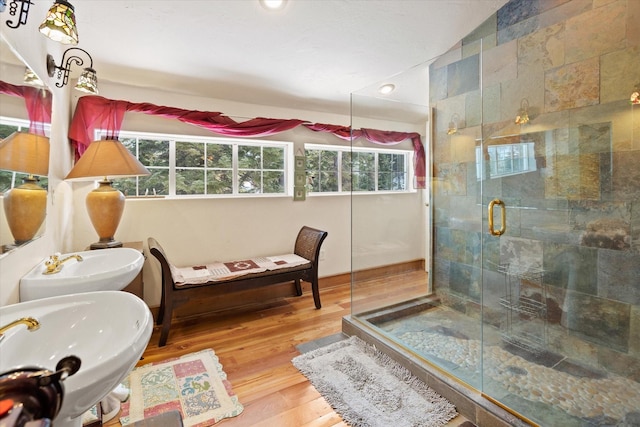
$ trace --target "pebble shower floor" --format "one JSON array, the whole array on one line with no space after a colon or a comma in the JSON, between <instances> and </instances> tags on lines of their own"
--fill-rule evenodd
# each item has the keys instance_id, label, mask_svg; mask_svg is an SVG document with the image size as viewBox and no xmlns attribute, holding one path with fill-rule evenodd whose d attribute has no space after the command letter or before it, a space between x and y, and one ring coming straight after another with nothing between
<instances>
[{"instance_id":1,"label":"pebble shower floor","mask_svg":"<svg viewBox=\"0 0 640 427\"><path fill-rule=\"evenodd\" d=\"M492 343L484 347L484 386L491 388L489 395L498 396L514 410L526 405L530 413L534 408L536 414L544 414L541 420L533 420L544 425L561 425L566 427L615 425L631 416L635 417L640 409L640 383L614 374L586 369L562 369L567 366L577 366L564 357L557 358L551 365L538 363L520 352L512 352L509 346L500 345L499 340L488 340ZM451 309L441 306L417 314L381 323L377 326L416 352L444 367L470 383L481 381L480 353L483 349L480 340L469 338L456 329L456 325L475 323L475 328L479 331L478 323Z\"/></svg>"}]
</instances>

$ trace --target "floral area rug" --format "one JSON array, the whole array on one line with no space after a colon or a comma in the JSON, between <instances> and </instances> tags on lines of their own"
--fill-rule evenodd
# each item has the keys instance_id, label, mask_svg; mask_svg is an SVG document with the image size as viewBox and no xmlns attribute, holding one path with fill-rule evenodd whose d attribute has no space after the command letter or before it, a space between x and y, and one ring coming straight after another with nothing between
<instances>
[{"instance_id":1,"label":"floral area rug","mask_svg":"<svg viewBox=\"0 0 640 427\"><path fill-rule=\"evenodd\" d=\"M352 337L308 352L294 358L292 362L309 380L346 423L353 427L438 427L443 426L457 415L454 405L449 402L426 385L408 371L387 356L358 338Z\"/></svg>"},{"instance_id":2,"label":"floral area rug","mask_svg":"<svg viewBox=\"0 0 640 427\"><path fill-rule=\"evenodd\" d=\"M209 349L189 354L178 358L138 367L131 372L124 384L130 388L130 399L123 404L120 421L123 426L172 410L177 410L182 414L184 427L205 427L213 425L223 419L239 415L244 410L227 379L226 374L213 350Z\"/></svg>"}]
</instances>

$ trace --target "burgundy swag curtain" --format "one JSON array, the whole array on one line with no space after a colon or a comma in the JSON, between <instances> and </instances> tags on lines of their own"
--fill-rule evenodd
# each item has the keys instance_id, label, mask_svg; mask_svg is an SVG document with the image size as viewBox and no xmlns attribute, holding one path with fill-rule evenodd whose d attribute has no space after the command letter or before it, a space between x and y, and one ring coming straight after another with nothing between
<instances>
[{"instance_id":1,"label":"burgundy swag curtain","mask_svg":"<svg viewBox=\"0 0 640 427\"><path fill-rule=\"evenodd\" d=\"M30 86L18 86L0 80L0 93L12 96L21 97L24 99L27 110L30 124L29 132L40 135L45 135L44 129L44 125L51 122L52 100L52 96L49 91Z\"/></svg>"},{"instance_id":2,"label":"burgundy swag curtain","mask_svg":"<svg viewBox=\"0 0 640 427\"><path fill-rule=\"evenodd\" d=\"M311 124L305 120L293 119L254 118L243 122L238 122L218 112L195 111L163 106L159 106L148 103L135 103L119 100L112 100L97 96L83 96L78 101L69 132L69 137L75 149L76 159L80 157L92 141L96 129L106 129L109 137L117 138L121 127L125 112L137 112L175 119L185 123L204 128L221 135L237 137L259 137L272 135L289 130L302 125L313 131L330 133L342 139L347 140L363 137L372 142L379 144L393 145L408 139L412 140L414 147L414 163L417 188L426 188L425 170L425 153L419 133L392 132L369 129L352 130L348 127L324 124Z\"/></svg>"}]
</instances>

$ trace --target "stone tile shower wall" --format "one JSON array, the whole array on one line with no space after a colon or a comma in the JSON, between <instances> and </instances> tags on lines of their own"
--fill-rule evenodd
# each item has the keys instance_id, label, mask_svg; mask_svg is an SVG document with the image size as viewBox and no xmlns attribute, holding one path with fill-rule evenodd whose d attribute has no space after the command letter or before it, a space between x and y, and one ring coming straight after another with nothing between
<instances>
[{"instance_id":1,"label":"stone tile shower wall","mask_svg":"<svg viewBox=\"0 0 640 427\"><path fill-rule=\"evenodd\" d=\"M433 163L434 248L433 287L446 305L498 327L502 316L498 302L504 281L497 265L514 262L539 266L545 271L544 280L549 328L548 347L555 352L568 355L589 366L601 368L640 382L640 106L630 106L629 95L640 87L640 0L513 0L430 67L430 92L434 123L432 155ZM529 173L479 181L475 154L482 141L486 144L534 142L537 169ZM497 196L507 204L507 233L499 238L488 235L486 205ZM531 123L517 126L514 121L525 99ZM453 124L457 131L451 135L447 132Z\"/></svg>"}]
</instances>

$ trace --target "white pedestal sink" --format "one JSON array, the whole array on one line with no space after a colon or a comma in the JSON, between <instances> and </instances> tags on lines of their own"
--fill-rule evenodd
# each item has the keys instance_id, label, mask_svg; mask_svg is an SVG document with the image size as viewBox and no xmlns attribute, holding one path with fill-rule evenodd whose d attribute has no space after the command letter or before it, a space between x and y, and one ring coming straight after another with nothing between
<instances>
[{"instance_id":1,"label":"white pedestal sink","mask_svg":"<svg viewBox=\"0 0 640 427\"><path fill-rule=\"evenodd\" d=\"M20 279L20 301L28 301L36 299L75 293L123 289L134 279L141 270L144 262L144 257L140 251L130 248L112 248L71 253L59 255L60 260L66 259L73 255L79 255L82 261L72 258L63 263L59 272L52 274L43 274L47 269L44 259Z\"/></svg>"},{"instance_id":2,"label":"white pedestal sink","mask_svg":"<svg viewBox=\"0 0 640 427\"><path fill-rule=\"evenodd\" d=\"M80 427L82 423L81 416L116 387L134 367L146 348L152 332L153 320L149 307L140 299L131 293L116 291L100 291L58 296L0 307L0 325L5 325L24 317L33 317L40 322L39 330L28 331L24 325L15 326L7 331L0 342L0 373L24 367L39 366L53 371L57 362L64 357L74 355L81 358L80 370L63 381L65 392L61 408L53 423L57 427Z\"/></svg>"}]
</instances>

